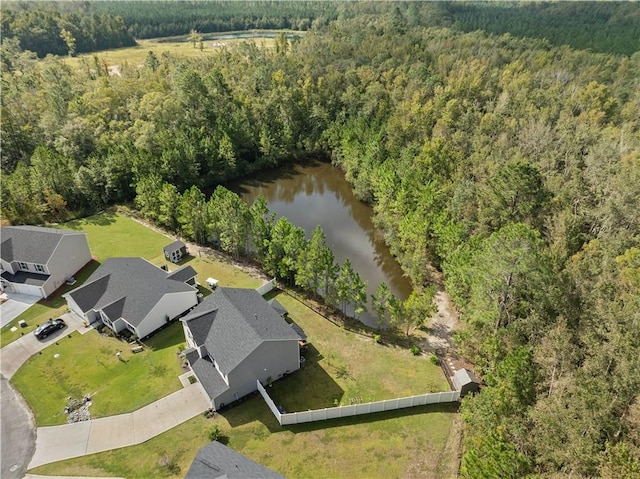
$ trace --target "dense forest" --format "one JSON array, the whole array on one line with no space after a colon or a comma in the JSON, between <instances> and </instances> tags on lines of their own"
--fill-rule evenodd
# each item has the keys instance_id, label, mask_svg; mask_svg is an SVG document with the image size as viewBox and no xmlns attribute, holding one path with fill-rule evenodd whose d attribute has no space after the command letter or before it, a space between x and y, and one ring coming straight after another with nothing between
<instances>
[{"instance_id":1,"label":"dense forest","mask_svg":"<svg viewBox=\"0 0 640 479\"><path fill-rule=\"evenodd\" d=\"M54 57L38 60L12 39L2 45L2 215L11 222L32 223L60 220L134 198L139 209L165 226L204 243L212 232L220 239L237 237L220 218L211 216L207 196L233 205L234 197L215 187L228 179L311 155L325 155L344 170L360 199L374 204L375 222L417 290L427 292L433 282L425 265L439 267L465 326L457 338L461 353L474 363L487 384L480 394L462 401L465 426L462 476L472 478L571 475L578 477L632 478L640 472L640 52L628 56L571 49L540 39L427 27L414 20L442 13L440 4L412 3L389 9L381 4L362 5L361 11L312 28L303 38L290 44L282 37L271 51L248 42L200 60L150 53L143 67L121 65L121 76L110 76L99 58L85 59L76 71ZM296 258L296 227L281 225L282 245ZM227 242L231 254L242 254L243 245ZM266 252L263 257L285 258L285 251Z\"/></svg>"},{"instance_id":2,"label":"dense forest","mask_svg":"<svg viewBox=\"0 0 640 479\"><path fill-rule=\"evenodd\" d=\"M433 2L427 7L410 2L364 2L260 0L248 1L153 1L106 0L97 2L79 1L61 1L39 2L11 1L3 3L1 26L4 38L18 38L23 49L33 51L42 57L47 53L67 54L69 36L75 40L74 54L130 45L136 39L183 35L193 30L203 33L258 29L290 29L303 31L322 26L338 18L345 19L362 14L384 14L395 8L402 13L408 26L445 27L466 32L480 30L496 34L508 33L513 36L543 38L555 45L569 45L578 49L590 49L597 52L631 55L640 49L640 10L634 2L537 2L525 3L503 2Z\"/></svg>"}]
</instances>

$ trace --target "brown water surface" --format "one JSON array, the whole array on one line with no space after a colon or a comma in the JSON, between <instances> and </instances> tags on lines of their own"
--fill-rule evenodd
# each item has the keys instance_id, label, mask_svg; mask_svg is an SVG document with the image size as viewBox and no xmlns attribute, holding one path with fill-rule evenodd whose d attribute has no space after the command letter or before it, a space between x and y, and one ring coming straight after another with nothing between
<instances>
[{"instance_id":1,"label":"brown water surface","mask_svg":"<svg viewBox=\"0 0 640 479\"><path fill-rule=\"evenodd\" d=\"M312 162L306 164L260 172L253 178L230 184L229 188L237 193L250 205L260 193L268 201L270 210L279 217L284 216L294 224L303 228L309 239L316 224L321 226L337 262L341 264L348 257L353 267L368 284L368 295L374 294L379 282L386 282L394 294L403 300L412 292L410 283L373 226L371 207L357 199L341 170L328 163ZM376 325L372 313L365 313L359 318L368 325Z\"/></svg>"}]
</instances>

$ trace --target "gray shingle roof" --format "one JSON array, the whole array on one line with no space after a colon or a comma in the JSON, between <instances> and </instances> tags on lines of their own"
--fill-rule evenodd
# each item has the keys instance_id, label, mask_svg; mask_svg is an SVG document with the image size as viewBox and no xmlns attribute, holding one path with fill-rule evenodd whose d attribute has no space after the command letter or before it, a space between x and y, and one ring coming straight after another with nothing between
<instances>
[{"instance_id":1,"label":"gray shingle roof","mask_svg":"<svg viewBox=\"0 0 640 479\"><path fill-rule=\"evenodd\" d=\"M182 241L178 240L164 247L163 250L165 253L169 253L173 251L178 250L185 247L185 245Z\"/></svg>"},{"instance_id":2,"label":"gray shingle roof","mask_svg":"<svg viewBox=\"0 0 640 479\"><path fill-rule=\"evenodd\" d=\"M462 386L472 383L479 383L478 379L475 377L474 373L464 368L456 371L452 377L452 380L457 390L461 390Z\"/></svg>"},{"instance_id":3,"label":"gray shingle roof","mask_svg":"<svg viewBox=\"0 0 640 479\"><path fill-rule=\"evenodd\" d=\"M185 265L172 272L168 274L167 278L177 281L184 282L193 278L197 276L197 272L189 265Z\"/></svg>"},{"instance_id":4,"label":"gray shingle roof","mask_svg":"<svg viewBox=\"0 0 640 479\"><path fill-rule=\"evenodd\" d=\"M285 479L283 476L259 464L214 440L212 443L200 449L184 479L220 479L224 478L231 479Z\"/></svg>"},{"instance_id":5,"label":"gray shingle roof","mask_svg":"<svg viewBox=\"0 0 640 479\"><path fill-rule=\"evenodd\" d=\"M106 260L88 279L86 283L68 294L84 312L103 309L113 321L121 316L134 326L138 326L151 310L165 294L180 292L193 291L193 287L179 281L168 279L168 273L141 258L111 258ZM118 317L111 316L118 314Z\"/></svg>"},{"instance_id":6,"label":"gray shingle roof","mask_svg":"<svg viewBox=\"0 0 640 479\"><path fill-rule=\"evenodd\" d=\"M193 338L197 345L203 345L205 342L217 313L217 311L205 311L198 313L192 313L181 319L181 321L186 321L193 337Z\"/></svg>"},{"instance_id":7,"label":"gray shingle roof","mask_svg":"<svg viewBox=\"0 0 640 479\"><path fill-rule=\"evenodd\" d=\"M82 232L33 226L5 226L0 229L0 235L1 239L0 252L1 258L7 262L18 261L40 264L47 264L55 249L64 235L86 235Z\"/></svg>"},{"instance_id":8,"label":"gray shingle roof","mask_svg":"<svg viewBox=\"0 0 640 479\"><path fill-rule=\"evenodd\" d=\"M270 305L282 316L289 314L287 310L281 303L277 301L278 300L274 298L268 301L269 306Z\"/></svg>"},{"instance_id":9,"label":"gray shingle roof","mask_svg":"<svg viewBox=\"0 0 640 479\"><path fill-rule=\"evenodd\" d=\"M207 350L216 360L223 373L228 374L256 349L263 341L278 340L299 340L299 336L279 314L266 302L258 292L252 289L228 288L218 288L183 319L189 325L189 320L206 312L216 312L204 342Z\"/></svg>"},{"instance_id":10,"label":"gray shingle roof","mask_svg":"<svg viewBox=\"0 0 640 479\"><path fill-rule=\"evenodd\" d=\"M215 367L210 358L200 358L198 352L195 350L191 350L186 353L186 358L191 368L207 393L212 400L216 398L229 389L229 387L224 381Z\"/></svg>"}]
</instances>

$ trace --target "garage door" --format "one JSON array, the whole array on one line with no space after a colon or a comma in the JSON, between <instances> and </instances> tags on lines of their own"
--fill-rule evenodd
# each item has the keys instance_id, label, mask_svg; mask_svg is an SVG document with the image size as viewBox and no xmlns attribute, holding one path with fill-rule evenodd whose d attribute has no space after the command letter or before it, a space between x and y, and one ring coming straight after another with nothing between
<instances>
[{"instance_id":1,"label":"garage door","mask_svg":"<svg viewBox=\"0 0 640 479\"><path fill-rule=\"evenodd\" d=\"M42 299L43 293L41 287L37 286L22 284L13 283L13 291L17 294L22 294L36 296Z\"/></svg>"}]
</instances>

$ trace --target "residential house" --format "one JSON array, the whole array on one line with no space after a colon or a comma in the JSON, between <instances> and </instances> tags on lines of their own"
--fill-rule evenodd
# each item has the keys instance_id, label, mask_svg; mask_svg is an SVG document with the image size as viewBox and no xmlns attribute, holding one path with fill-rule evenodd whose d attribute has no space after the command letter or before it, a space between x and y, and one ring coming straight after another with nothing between
<instances>
[{"instance_id":1,"label":"residential house","mask_svg":"<svg viewBox=\"0 0 640 479\"><path fill-rule=\"evenodd\" d=\"M111 258L106 260L88 279L84 285L64 295L71 310L88 322L101 321L116 332L126 329L140 338L146 337L171 320L183 314L198 303L197 294L196 271L190 266L184 266L172 272L168 272L141 258Z\"/></svg>"},{"instance_id":2,"label":"residential house","mask_svg":"<svg viewBox=\"0 0 640 479\"><path fill-rule=\"evenodd\" d=\"M1 260L0 289L6 292L47 298L91 260L91 256L86 233L68 230L31 226L7 226L0 229L0 256Z\"/></svg>"},{"instance_id":3,"label":"residential house","mask_svg":"<svg viewBox=\"0 0 640 479\"><path fill-rule=\"evenodd\" d=\"M214 441L199 450L191 465L191 466L184 479L285 479L284 477L239 453L225 446L219 442Z\"/></svg>"},{"instance_id":4,"label":"residential house","mask_svg":"<svg viewBox=\"0 0 640 479\"><path fill-rule=\"evenodd\" d=\"M181 241L177 240L163 248L165 258L169 261L174 263L178 263L183 257L187 255L186 245Z\"/></svg>"},{"instance_id":5,"label":"residential house","mask_svg":"<svg viewBox=\"0 0 640 479\"><path fill-rule=\"evenodd\" d=\"M282 317L255 289L219 288L182 319L187 345L186 357L193 371L211 399L213 408L219 409L257 390L256 379L266 384L300 368L299 334Z\"/></svg>"}]
</instances>

